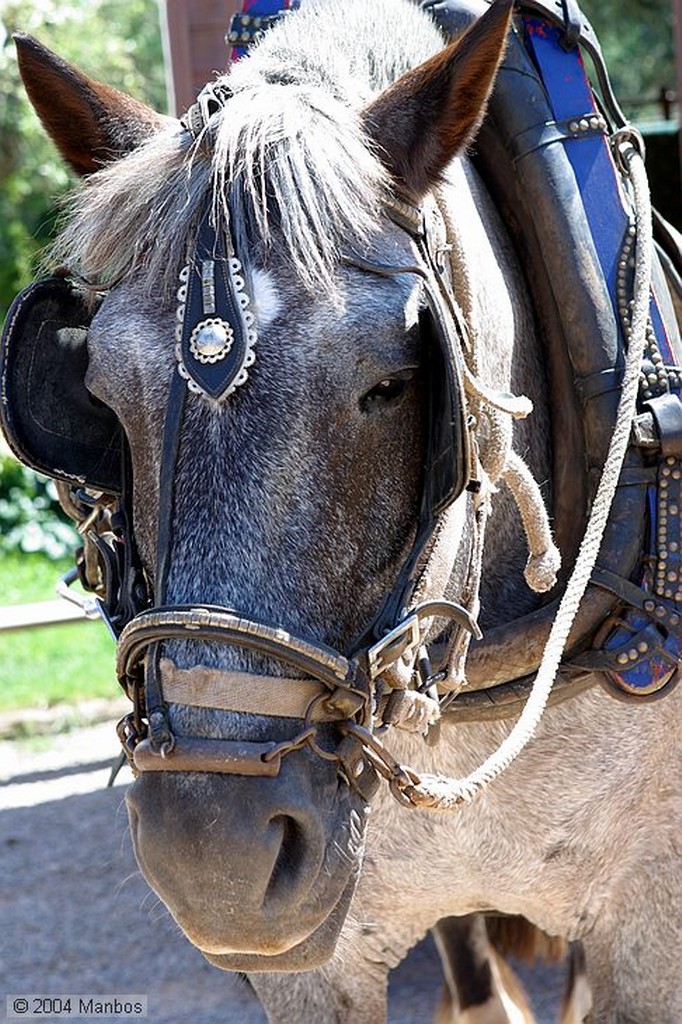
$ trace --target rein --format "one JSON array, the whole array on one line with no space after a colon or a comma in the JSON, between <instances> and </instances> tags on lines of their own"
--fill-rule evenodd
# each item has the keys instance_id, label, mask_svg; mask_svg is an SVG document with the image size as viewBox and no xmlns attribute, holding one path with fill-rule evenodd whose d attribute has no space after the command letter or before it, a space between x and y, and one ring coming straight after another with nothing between
<instances>
[{"instance_id":1,"label":"rein","mask_svg":"<svg viewBox=\"0 0 682 1024\"><path fill-rule=\"evenodd\" d=\"M464 802L470 802L477 792L505 770L534 736L545 708L565 650L572 625L596 564L625 457L636 410L640 372L648 322L653 248L651 208L646 170L640 152L629 140L622 146L616 141L618 157L626 174L632 180L637 229L634 293L629 344L616 420L608 453L579 553L550 632L532 690L517 723L498 749L477 769L462 780L425 774L405 794L411 804L428 809L453 810Z\"/></svg>"}]
</instances>

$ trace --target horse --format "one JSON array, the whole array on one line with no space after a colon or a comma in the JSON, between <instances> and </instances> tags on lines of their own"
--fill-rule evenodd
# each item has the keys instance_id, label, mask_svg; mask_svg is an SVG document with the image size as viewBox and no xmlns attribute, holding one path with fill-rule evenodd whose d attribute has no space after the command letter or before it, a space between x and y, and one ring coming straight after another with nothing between
<instances>
[{"instance_id":1,"label":"horse","mask_svg":"<svg viewBox=\"0 0 682 1024\"><path fill-rule=\"evenodd\" d=\"M522 266L468 152L481 125L510 30L510 4L497 0L463 37L447 45L428 14L406 0L314 0L271 30L180 122L89 78L25 36L16 42L28 97L66 161L83 179L51 255L93 295L85 384L96 406L114 411L129 450L134 545L153 606L127 643L140 648L149 736L123 731L139 774L125 797L139 869L191 941L215 967L247 974L271 1022L385 1022L388 973L437 921L484 913L520 915L547 934L583 944L591 996L590 1024L677 1024L682 1017L679 950L679 690L640 708L613 700L594 676L571 699L548 706L526 748L495 780L449 813L403 806L420 773L469 775L505 740L509 720L422 721L435 702L424 691L403 712L394 700L380 741L366 709L414 687L381 688L384 673L410 672L420 650L424 683L432 684L421 629L402 630L374 653L371 694L345 676L349 660L334 653L360 651L384 601L425 558L417 542L422 517L447 490L447 576L440 589L453 623L426 627L452 654L453 673L461 670L472 634L532 611L540 600L523 577L527 545L505 467L515 454L551 500L548 483L562 436L551 436L546 365ZM427 220L435 235L433 275L451 279L452 301L435 299L418 234ZM463 349L439 360L436 320L458 321ZM445 460L427 454L447 401ZM533 415L522 415L511 395L529 397ZM200 323L186 311L195 303L205 314Z\"/></svg>"}]
</instances>

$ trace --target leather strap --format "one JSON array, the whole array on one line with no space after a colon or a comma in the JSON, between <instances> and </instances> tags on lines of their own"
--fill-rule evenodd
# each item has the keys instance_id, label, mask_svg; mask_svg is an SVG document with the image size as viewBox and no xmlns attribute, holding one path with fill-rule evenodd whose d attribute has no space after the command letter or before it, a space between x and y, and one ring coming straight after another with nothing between
<instances>
[{"instance_id":1,"label":"leather strap","mask_svg":"<svg viewBox=\"0 0 682 1024\"><path fill-rule=\"evenodd\" d=\"M315 680L225 671L201 666L190 669L179 669L168 657L160 660L160 668L164 697L167 702L237 712L308 720L315 722L338 720L342 717L337 709L328 707L321 698L330 696L328 688Z\"/></svg>"},{"instance_id":2,"label":"leather strap","mask_svg":"<svg viewBox=\"0 0 682 1024\"><path fill-rule=\"evenodd\" d=\"M309 642L282 629L246 619L225 608L209 606L173 606L168 608L156 607L140 614L127 625L120 637L117 659L117 672L120 679L136 682L139 663L149 645L160 640L215 640L258 651L292 665L333 689L338 685L351 682L353 667L348 660L325 645Z\"/></svg>"},{"instance_id":3,"label":"leather strap","mask_svg":"<svg viewBox=\"0 0 682 1024\"><path fill-rule=\"evenodd\" d=\"M187 388L179 372L175 370L172 377L166 413L162 446L159 488L159 505L156 562L156 574L154 584L154 599L156 604L163 604L165 600L172 540L172 522L174 483L178 460L182 422L184 417L184 405Z\"/></svg>"},{"instance_id":4,"label":"leather strap","mask_svg":"<svg viewBox=\"0 0 682 1024\"><path fill-rule=\"evenodd\" d=\"M582 33L582 13L578 5L577 0L561 0L564 19L564 33L562 39L562 45L565 50L570 50L580 41Z\"/></svg>"},{"instance_id":5,"label":"leather strap","mask_svg":"<svg viewBox=\"0 0 682 1024\"><path fill-rule=\"evenodd\" d=\"M275 742L255 743L236 741L175 737L172 750L165 754L156 749L149 738L142 739L135 747L133 754L133 766L138 771L195 771L252 776L276 777L279 773L281 758L277 755Z\"/></svg>"},{"instance_id":6,"label":"leather strap","mask_svg":"<svg viewBox=\"0 0 682 1024\"><path fill-rule=\"evenodd\" d=\"M591 110L586 112L584 117L577 116L561 121L551 120L545 121L531 127L518 135L514 140L514 151L513 158L515 164L537 150L552 144L583 140L598 135L606 135L607 127L605 119L600 114L596 114Z\"/></svg>"},{"instance_id":7,"label":"leather strap","mask_svg":"<svg viewBox=\"0 0 682 1024\"><path fill-rule=\"evenodd\" d=\"M663 456L677 459L682 458L682 403L677 395L666 393L654 397L644 404L644 408L649 409L653 416L660 440L661 452Z\"/></svg>"}]
</instances>

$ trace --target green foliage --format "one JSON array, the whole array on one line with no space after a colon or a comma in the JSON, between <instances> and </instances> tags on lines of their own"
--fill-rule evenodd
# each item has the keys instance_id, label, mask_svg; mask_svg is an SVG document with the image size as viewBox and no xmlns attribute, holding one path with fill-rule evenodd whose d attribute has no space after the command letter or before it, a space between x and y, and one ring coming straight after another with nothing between
<instances>
[{"instance_id":1,"label":"green foliage","mask_svg":"<svg viewBox=\"0 0 682 1024\"><path fill-rule=\"evenodd\" d=\"M102 623L84 622L19 631L0 636L0 674L3 684L0 690L0 713L23 708L45 708L66 704L73 705L96 698L116 699L121 693L115 677L115 655L113 642Z\"/></svg>"},{"instance_id":2,"label":"green foliage","mask_svg":"<svg viewBox=\"0 0 682 1024\"><path fill-rule=\"evenodd\" d=\"M653 102L641 107L639 102L656 98L664 88L673 91L676 87L676 77L674 47L673 6L671 0L581 0L581 6L599 38L615 92L627 115L636 121L648 118L661 119L661 108Z\"/></svg>"},{"instance_id":3,"label":"green foliage","mask_svg":"<svg viewBox=\"0 0 682 1024\"><path fill-rule=\"evenodd\" d=\"M37 256L53 233L58 214L59 199L73 183L26 98L19 75L11 33L18 31L33 34L42 42L93 77L128 92L162 111L166 106L158 1L150 0L5 0L0 3L0 321L4 316L13 296L33 278Z\"/></svg>"},{"instance_id":4,"label":"green foliage","mask_svg":"<svg viewBox=\"0 0 682 1024\"><path fill-rule=\"evenodd\" d=\"M17 462L13 457L0 454L0 551L4 555L9 552L41 553L51 559L60 559L74 552L79 543L77 533L59 505L55 486L53 482Z\"/></svg>"},{"instance_id":5,"label":"green foliage","mask_svg":"<svg viewBox=\"0 0 682 1024\"><path fill-rule=\"evenodd\" d=\"M2 554L0 564L0 576L2 580L2 606L11 606L19 604L51 600L56 597L56 584L59 578L73 568L73 558L69 556L58 560L49 559L39 553L29 556L19 550Z\"/></svg>"}]
</instances>

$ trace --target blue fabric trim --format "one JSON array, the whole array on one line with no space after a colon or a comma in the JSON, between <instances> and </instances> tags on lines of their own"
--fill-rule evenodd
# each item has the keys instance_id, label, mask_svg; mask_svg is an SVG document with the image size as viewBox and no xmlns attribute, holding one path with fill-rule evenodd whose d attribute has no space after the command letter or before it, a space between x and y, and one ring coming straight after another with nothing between
<instances>
[{"instance_id":1,"label":"blue fabric trim","mask_svg":"<svg viewBox=\"0 0 682 1024\"><path fill-rule=\"evenodd\" d=\"M244 0L242 9L242 13L255 17L270 16L278 16L290 10L297 9L300 5L301 0ZM230 60L235 61L244 56L248 51L248 46L234 46L231 51Z\"/></svg>"},{"instance_id":2,"label":"blue fabric trim","mask_svg":"<svg viewBox=\"0 0 682 1024\"><path fill-rule=\"evenodd\" d=\"M587 134L571 137L566 153L575 173L580 194L614 308L617 316L616 284L617 264L628 225L627 207L622 196L620 179L612 157L607 137ZM525 22L529 47L542 76L556 120L564 122L574 121L598 111L579 48L566 52L561 45L562 31L539 19L527 17ZM650 312L659 345L665 362L674 362L672 350L656 300L652 295Z\"/></svg>"},{"instance_id":3,"label":"blue fabric trim","mask_svg":"<svg viewBox=\"0 0 682 1024\"><path fill-rule=\"evenodd\" d=\"M621 195L620 185L606 136L592 134L573 138L565 151L576 176L577 185L615 311L617 316L616 287L617 264L629 222ZM525 18L527 37L531 52L541 73L556 120L570 122L598 113L580 53L577 47L567 53L561 46L562 31L537 18Z\"/></svg>"}]
</instances>

